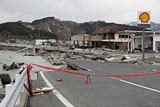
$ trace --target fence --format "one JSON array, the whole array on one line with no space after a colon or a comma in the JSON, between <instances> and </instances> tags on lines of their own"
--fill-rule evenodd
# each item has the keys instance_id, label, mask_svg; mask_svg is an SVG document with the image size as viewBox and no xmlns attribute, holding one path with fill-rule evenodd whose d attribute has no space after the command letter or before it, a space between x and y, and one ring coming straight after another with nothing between
<instances>
[{"instance_id":1,"label":"fence","mask_svg":"<svg viewBox=\"0 0 160 107\"><path fill-rule=\"evenodd\" d=\"M23 92L24 92L24 85L25 87L30 94L32 94L32 92L30 90L31 85L30 87L30 82L29 74L30 70L29 71L28 67L24 67L22 71L20 71L20 73L15 75L15 82L12 84L7 84L5 87L5 96L1 103L0 102L0 107L14 107L16 105L20 104L20 93ZM28 83L29 88L27 88L25 84L27 81L28 79L28 81L29 85Z\"/></svg>"}]
</instances>

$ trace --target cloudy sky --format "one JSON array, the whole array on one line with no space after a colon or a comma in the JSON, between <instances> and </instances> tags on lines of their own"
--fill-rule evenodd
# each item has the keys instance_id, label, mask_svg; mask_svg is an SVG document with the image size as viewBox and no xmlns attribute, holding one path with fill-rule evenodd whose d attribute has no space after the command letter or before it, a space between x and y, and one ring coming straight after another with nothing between
<instances>
[{"instance_id":1,"label":"cloudy sky","mask_svg":"<svg viewBox=\"0 0 160 107\"><path fill-rule=\"evenodd\" d=\"M160 5L160 0L1 0L0 3L0 23L15 21L21 20L27 22L31 22L36 19L41 19L41 18L53 16L62 20L72 20L78 22L92 21L101 20L108 22L124 23L128 23L137 20L137 12L140 11L150 11L151 13L151 21L155 22L160 23L160 11L159 13Z\"/></svg>"}]
</instances>

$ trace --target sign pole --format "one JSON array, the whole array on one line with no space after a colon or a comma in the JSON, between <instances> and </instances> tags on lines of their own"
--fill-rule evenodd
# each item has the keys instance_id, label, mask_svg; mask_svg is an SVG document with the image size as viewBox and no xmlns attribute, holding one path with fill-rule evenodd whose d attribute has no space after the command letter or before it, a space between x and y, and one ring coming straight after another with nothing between
<instances>
[{"instance_id":1,"label":"sign pole","mask_svg":"<svg viewBox=\"0 0 160 107\"><path fill-rule=\"evenodd\" d=\"M143 32L142 41L142 61L146 60L145 59L145 39L144 41L145 37L145 28L143 28Z\"/></svg>"},{"instance_id":2,"label":"sign pole","mask_svg":"<svg viewBox=\"0 0 160 107\"><path fill-rule=\"evenodd\" d=\"M139 11L138 14L137 20L138 18L137 23L138 21L138 27L143 28L142 39L142 48L141 46L142 54L142 61L146 60L145 59L145 34L146 36L145 32L145 28L150 28L151 21L150 20L150 14L152 14L148 11Z\"/></svg>"}]
</instances>

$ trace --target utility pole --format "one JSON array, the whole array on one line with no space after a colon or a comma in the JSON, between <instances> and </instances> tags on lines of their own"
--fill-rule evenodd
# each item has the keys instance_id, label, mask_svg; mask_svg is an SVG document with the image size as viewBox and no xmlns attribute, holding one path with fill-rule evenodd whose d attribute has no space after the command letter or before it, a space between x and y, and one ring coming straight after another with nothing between
<instances>
[{"instance_id":1,"label":"utility pole","mask_svg":"<svg viewBox=\"0 0 160 107\"><path fill-rule=\"evenodd\" d=\"M128 36L128 54L129 52L129 42L130 44L129 39L129 33Z\"/></svg>"},{"instance_id":2,"label":"utility pole","mask_svg":"<svg viewBox=\"0 0 160 107\"><path fill-rule=\"evenodd\" d=\"M145 28L143 28L142 41L142 61L146 60L145 59Z\"/></svg>"},{"instance_id":3,"label":"utility pole","mask_svg":"<svg viewBox=\"0 0 160 107\"><path fill-rule=\"evenodd\" d=\"M89 50L91 53L91 35L89 35Z\"/></svg>"},{"instance_id":4,"label":"utility pole","mask_svg":"<svg viewBox=\"0 0 160 107\"><path fill-rule=\"evenodd\" d=\"M85 43L85 36L83 34L83 51L84 53Z\"/></svg>"}]
</instances>

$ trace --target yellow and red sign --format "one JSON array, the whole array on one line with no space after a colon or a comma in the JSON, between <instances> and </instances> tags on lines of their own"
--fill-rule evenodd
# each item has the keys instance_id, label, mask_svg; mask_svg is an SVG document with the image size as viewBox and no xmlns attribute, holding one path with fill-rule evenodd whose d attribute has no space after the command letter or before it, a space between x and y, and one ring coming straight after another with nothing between
<instances>
[{"instance_id":1,"label":"yellow and red sign","mask_svg":"<svg viewBox=\"0 0 160 107\"><path fill-rule=\"evenodd\" d=\"M138 14L138 24L150 24L150 12L148 11L142 12L144 11L139 11Z\"/></svg>"},{"instance_id":2,"label":"yellow and red sign","mask_svg":"<svg viewBox=\"0 0 160 107\"><path fill-rule=\"evenodd\" d=\"M139 18L141 21L141 22L145 23L149 23L148 22L150 19L150 15L148 13L144 12L140 14Z\"/></svg>"}]
</instances>

